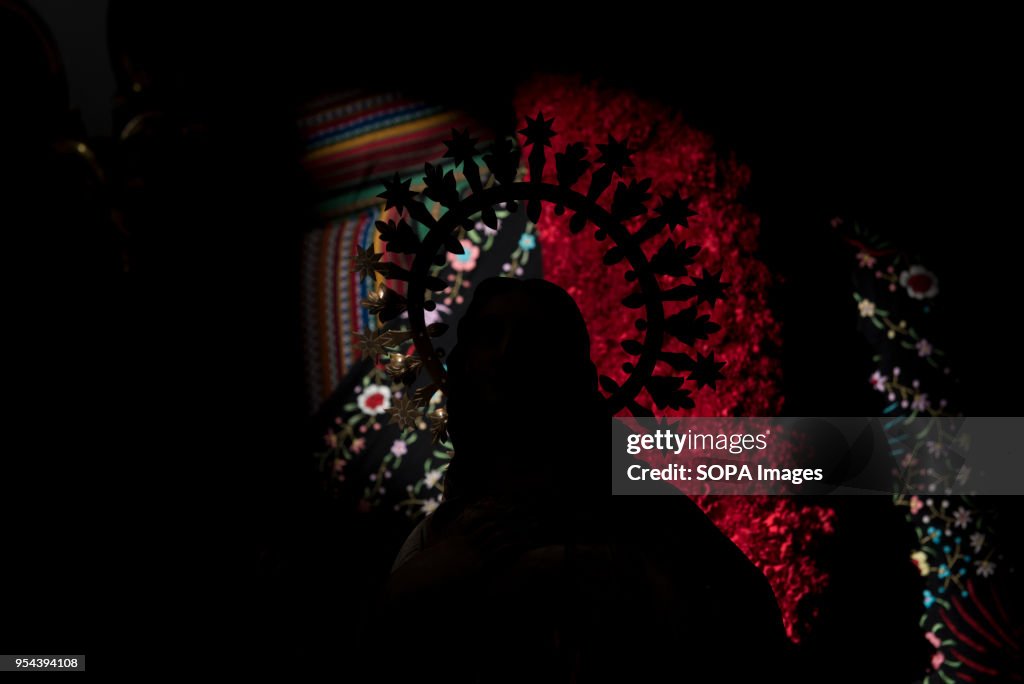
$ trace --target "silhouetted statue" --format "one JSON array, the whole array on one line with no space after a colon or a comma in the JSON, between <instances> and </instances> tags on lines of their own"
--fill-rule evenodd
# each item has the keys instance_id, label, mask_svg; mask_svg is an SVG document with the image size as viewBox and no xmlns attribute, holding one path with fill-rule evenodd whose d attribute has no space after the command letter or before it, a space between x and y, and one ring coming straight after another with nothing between
<instances>
[{"instance_id":1,"label":"silhouetted statue","mask_svg":"<svg viewBox=\"0 0 1024 684\"><path fill-rule=\"evenodd\" d=\"M458 327L458 342L448 358L450 432L455 452L445 482L445 502L411 534L394 565L382 614L387 652L398 654L385 667L398 679L436 669L448 681L644 681L746 681L779 676L790 651L778 608L766 579L686 496L610 496L610 420L597 387L585 323L574 301L564 290L546 281L496 278L482 282Z\"/></svg>"}]
</instances>

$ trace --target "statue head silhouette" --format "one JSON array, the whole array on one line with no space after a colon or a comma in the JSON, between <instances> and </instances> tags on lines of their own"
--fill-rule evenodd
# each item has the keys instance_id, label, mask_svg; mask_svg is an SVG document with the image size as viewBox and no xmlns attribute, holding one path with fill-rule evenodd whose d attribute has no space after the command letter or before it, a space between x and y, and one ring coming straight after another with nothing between
<instances>
[{"instance_id":1,"label":"statue head silhouette","mask_svg":"<svg viewBox=\"0 0 1024 684\"><path fill-rule=\"evenodd\" d=\"M447 359L449 428L455 452L448 484L471 495L557 486L570 463L593 455L595 435L601 431L594 421L605 416L597 388L596 369L590 358L590 343L585 321L571 295L550 281L494 278L481 282L467 311L458 324L458 342Z\"/></svg>"}]
</instances>

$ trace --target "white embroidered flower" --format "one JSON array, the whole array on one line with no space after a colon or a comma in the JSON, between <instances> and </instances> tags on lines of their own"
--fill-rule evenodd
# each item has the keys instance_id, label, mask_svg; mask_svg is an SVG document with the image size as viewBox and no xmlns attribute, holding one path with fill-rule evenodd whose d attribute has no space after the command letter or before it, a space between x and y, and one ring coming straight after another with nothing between
<instances>
[{"instance_id":1,"label":"white embroidered flower","mask_svg":"<svg viewBox=\"0 0 1024 684\"><path fill-rule=\"evenodd\" d=\"M975 554L980 552L985 542L985 534L980 532L974 532L969 538L970 545Z\"/></svg>"},{"instance_id":2,"label":"white embroidered flower","mask_svg":"<svg viewBox=\"0 0 1024 684\"><path fill-rule=\"evenodd\" d=\"M915 299L925 299L935 297L938 293L938 280L936 276L922 266L918 265L912 265L908 270L904 271L900 274L899 281L900 285L906 288L909 296Z\"/></svg>"},{"instance_id":3,"label":"white embroidered flower","mask_svg":"<svg viewBox=\"0 0 1024 684\"><path fill-rule=\"evenodd\" d=\"M997 565L989 560L975 561L977 568L976 572L978 576L985 577L989 577L994 574Z\"/></svg>"},{"instance_id":4,"label":"white embroidered flower","mask_svg":"<svg viewBox=\"0 0 1024 684\"><path fill-rule=\"evenodd\" d=\"M391 391L389 387L382 385L369 384L358 396L357 403L361 411L367 415L374 416L382 414L388 411L391 407Z\"/></svg>"},{"instance_id":5,"label":"white embroidered flower","mask_svg":"<svg viewBox=\"0 0 1024 684\"><path fill-rule=\"evenodd\" d=\"M436 499L428 499L423 502L421 507L421 511L426 514L430 514L434 512L439 506L439 501Z\"/></svg>"},{"instance_id":6,"label":"white embroidered flower","mask_svg":"<svg viewBox=\"0 0 1024 684\"><path fill-rule=\"evenodd\" d=\"M424 484L429 488L435 487L442 477L442 471L438 469L428 471L424 478Z\"/></svg>"},{"instance_id":7,"label":"white embroidered flower","mask_svg":"<svg viewBox=\"0 0 1024 684\"><path fill-rule=\"evenodd\" d=\"M959 528L966 529L968 525L972 522L971 512L962 506L953 514L955 522L955 526Z\"/></svg>"},{"instance_id":8,"label":"white embroidered flower","mask_svg":"<svg viewBox=\"0 0 1024 684\"><path fill-rule=\"evenodd\" d=\"M876 308L875 303L868 299L863 299L858 303L858 307L861 317L869 318L875 316Z\"/></svg>"}]
</instances>

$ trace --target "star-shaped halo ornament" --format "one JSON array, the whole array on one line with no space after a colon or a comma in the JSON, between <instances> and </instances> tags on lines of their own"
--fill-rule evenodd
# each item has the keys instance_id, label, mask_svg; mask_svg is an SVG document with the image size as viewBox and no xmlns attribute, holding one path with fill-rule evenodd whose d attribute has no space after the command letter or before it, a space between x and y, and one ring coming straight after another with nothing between
<instances>
[{"instance_id":1,"label":"star-shaped halo ornament","mask_svg":"<svg viewBox=\"0 0 1024 684\"><path fill-rule=\"evenodd\" d=\"M533 119L526 117L526 125L523 129L519 131L525 138L528 145L552 147L551 140L558 134L553 131L553 120L545 120L543 113L541 112Z\"/></svg>"},{"instance_id":2,"label":"star-shaped halo ornament","mask_svg":"<svg viewBox=\"0 0 1024 684\"><path fill-rule=\"evenodd\" d=\"M388 411L391 417L388 424L397 424L401 430L413 429L416 428L422 416L422 410L417 403L406 394L403 394L399 399L392 401L392 406Z\"/></svg>"},{"instance_id":3,"label":"star-shaped halo ornament","mask_svg":"<svg viewBox=\"0 0 1024 684\"><path fill-rule=\"evenodd\" d=\"M375 253L372 249L365 249L361 246L357 246L357 254L355 260L356 269L361 279L365 279L370 277L374 274L379 271L386 275L387 268L387 264L381 264L380 259L384 256L383 253Z\"/></svg>"},{"instance_id":4,"label":"star-shaped halo ornament","mask_svg":"<svg viewBox=\"0 0 1024 684\"><path fill-rule=\"evenodd\" d=\"M677 193L671 195L663 196L661 205L656 210L659 215L665 220L667 225L671 228L678 226L685 227L689 227L688 219L692 216L697 215L697 212L690 210L690 200L682 198Z\"/></svg>"},{"instance_id":5,"label":"star-shaped halo ornament","mask_svg":"<svg viewBox=\"0 0 1024 684\"><path fill-rule=\"evenodd\" d=\"M649 208L651 179L622 179L626 169L633 167L628 141L608 137L608 143L597 145L599 156L591 161L583 143L570 143L554 154L556 184L545 182L546 147L553 147L554 121L539 113L521 130L528 153L529 182L518 179L519 149L503 140L491 145L482 160L491 165L488 186L482 182L477 141L467 130L453 132L445 156L460 166L472 192L465 196L457 194L452 174L427 163L422 196L411 191L411 179L392 178L380 196L401 214L397 221L376 223L389 253L405 254L405 266L380 260L383 255L359 252L355 265L364 273L385 273L388 279L406 281L405 297L382 285L368 295L363 304L384 323L406 313L409 328L391 325L387 333L359 340L366 353L389 354L388 373L410 386L419 370L425 370L431 378L426 386L404 392L391 408L391 422L410 429L428 422L436 441L446 438L447 413L443 407L427 409L435 392L446 392L448 381L441 354L433 346L432 338L442 334L446 326L425 323L425 312L434 309L434 293L442 293L449 283L438 275L446 263L445 254L461 254L460 234L475 227L474 215L490 226L497 204L513 210L524 202L529 220L538 222L542 203L553 204L557 212L573 211L569 232L576 234L593 225L595 239L610 241L603 260L606 265L628 264L623 277L636 287L621 303L633 318L640 339L624 339L621 347L635 359L622 367L629 377L621 384L606 376L599 378L611 416L624 411L638 417L654 415L649 403L659 408L693 408L692 392L707 386L714 389L724 363L709 355L662 350L664 341L671 336L691 347L721 328L698 309L704 303L710 308L725 296L729 284L721 282L721 273L688 274L701 247L674 238L676 228L687 228L694 212L689 199L675 194L660 197L659 207ZM663 289L661 277L689 277L691 281ZM398 355L397 345L412 340L416 356ZM649 260L642 245L659 238L664 240ZM439 216L426 210L427 199L445 208ZM659 362L671 368L670 375L655 374ZM576 188L589 170L587 188ZM674 314L667 315L665 303L672 302ZM611 201L599 201L611 187ZM637 400L644 391L650 403ZM642 221L635 231L626 226Z\"/></svg>"},{"instance_id":6,"label":"star-shaped halo ornament","mask_svg":"<svg viewBox=\"0 0 1024 684\"><path fill-rule=\"evenodd\" d=\"M397 172L391 181L384 181L385 191L377 196L386 200L386 209L396 208L400 210L408 206L415 201L415 194L410 189L412 178L402 181Z\"/></svg>"}]
</instances>

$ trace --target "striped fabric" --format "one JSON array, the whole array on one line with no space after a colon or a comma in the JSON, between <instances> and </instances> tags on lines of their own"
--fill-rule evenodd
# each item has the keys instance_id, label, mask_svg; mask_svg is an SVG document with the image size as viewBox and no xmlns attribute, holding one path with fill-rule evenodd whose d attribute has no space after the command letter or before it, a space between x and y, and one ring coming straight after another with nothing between
<instances>
[{"instance_id":1,"label":"striped fabric","mask_svg":"<svg viewBox=\"0 0 1024 684\"><path fill-rule=\"evenodd\" d=\"M393 94L365 94L353 92L324 97L307 104L297 123L305 144L301 161L321 199L316 210L325 223L304 236L302 254L303 329L307 391L310 412L316 412L335 390L360 357L356 334L375 329L378 321L359 306L368 289L376 285L372 279L361 280L352 268L357 246L384 251L374 229L376 221L396 218L393 211L384 217L383 202L377 196L382 190L382 182L397 173L404 178L413 178L413 188L421 187L424 162L439 163L446 151L444 141L450 137L452 128L480 129L467 115ZM456 172L458 190L465 193L469 187L460 173ZM388 282L396 291L404 292L404 282ZM402 261L407 257L391 254L386 260Z\"/></svg>"},{"instance_id":2,"label":"striped fabric","mask_svg":"<svg viewBox=\"0 0 1024 684\"><path fill-rule=\"evenodd\" d=\"M360 356L354 333L374 329L376 322L359 303L373 282L369 279L360 279L351 266L358 246L369 248L375 239L374 223L382 216L379 205L330 222L325 228L304 235L302 254L303 325L307 388L310 412L315 412L331 394Z\"/></svg>"},{"instance_id":3,"label":"striped fabric","mask_svg":"<svg viewBox=\"0 0 1024 684\"><path fill-rule=\"evenodd\" d=\"M318 99L308 104L297 123L304 142L303 165L321 198L318 209L321 216L332 218L375 203L382 180L391 178L396 172L405 177L422 172L424 162L441 159L446 149L442 142L450 136L451 129L476 128L471 119L463 113L417 101L392 93L368 95L357 92L348 92Z\"/></svg>"}]
</instances>

